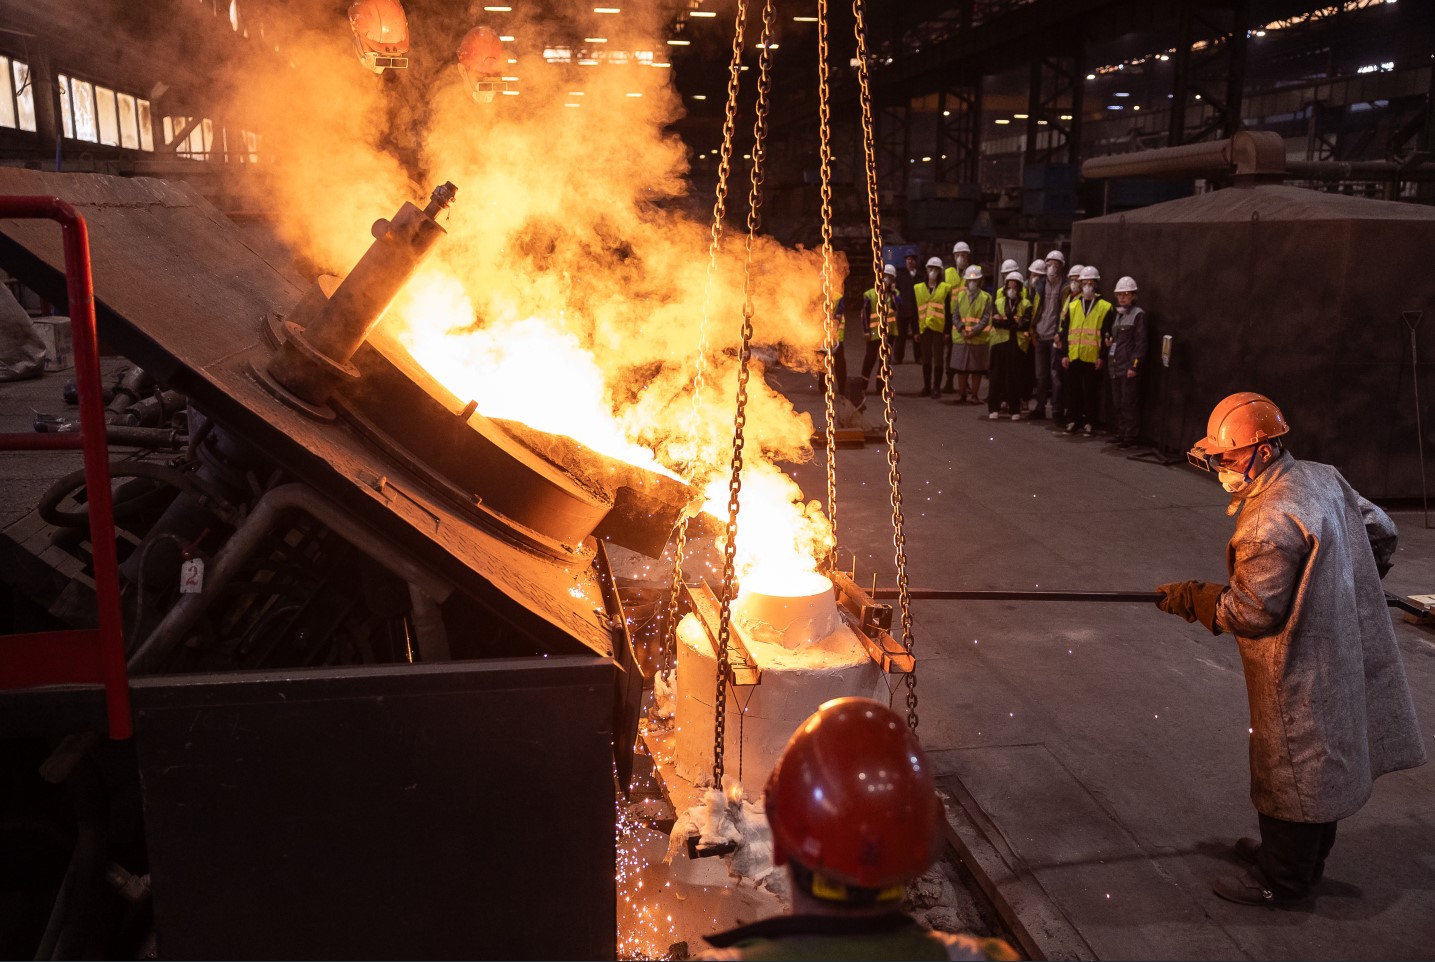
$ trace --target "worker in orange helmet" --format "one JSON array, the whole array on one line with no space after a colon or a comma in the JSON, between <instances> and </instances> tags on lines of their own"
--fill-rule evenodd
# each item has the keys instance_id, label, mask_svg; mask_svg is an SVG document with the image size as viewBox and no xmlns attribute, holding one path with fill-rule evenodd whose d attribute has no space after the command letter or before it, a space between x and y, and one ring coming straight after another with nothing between
<instances>
[{"instance_id":1,"label":"worker in orange helmet","mask_svg":"<svg viewBox=\"0 0 1435 962\"><path fill-rule=\"evenodd\" d=\"M928 763L905 720L880 702L851 696L826 702L800 726L785 748L767 783L763 801L772 832L774 861L788 868L793 912L706 937L714 949L701 955L709 959L1017 959L1005 941L929 931L900 909L907 884L927 871L941 851L943 810Z\"/></svg>"},{"instance_id":2,"label":"worker in orange helmet","mask_svg":"<svg viewBox=\"0 0 1435 962\"><path fill-rule=\"evenodd\" d=\"M1216 472L1232 498L1228 512L1238 518L1227 551L1229 585L1190 581L1160 585L1160 609L1201 623L1214 634L1233 633L1242 658L1250 709L1251 798L1258 813L1260 839L1239 838L1231 855L1246 868L1238 875L1219 878L1213 888L1219 897L1242 904L1280 906L1303 904L1321 880L1339 820L1355 814L1369 798L1377 776L1422 765L1426 755L1381 582L1396 547L1397 531L1389 516L1356 493L1333 466L1294 459L1283 445L1290 428L1278 406L1258 393L1238 393L1221 400L1209 418L1207 435L1188 452L1193 464Z\"/></svg>"},{"instance_id":3,"label":"worker in orange helmet","mask_svg":"<svg viewBox=\"0 0 1435 962\"><path fill-rule=\"evenodd\" d=\"M466 33L460 43L456 53L460 73L463 79L465 88L477 103L490 103L506 86L500 77L507 58L499 36L493 29L486 26L476 26Z\"/></svg>"},{"instance_id":4,"label":"worker in orange helmet","mask_svg":"<svg viewBox=\"0 0 1435 962\"><path fill-rule=\"evenodd\" d=\"M409 33L404 9L399 0L357 0L349 6L348 14L360 62L374 74L382 74L385 69L400 69L408 67Z\"/></svg>"}]
</instances>

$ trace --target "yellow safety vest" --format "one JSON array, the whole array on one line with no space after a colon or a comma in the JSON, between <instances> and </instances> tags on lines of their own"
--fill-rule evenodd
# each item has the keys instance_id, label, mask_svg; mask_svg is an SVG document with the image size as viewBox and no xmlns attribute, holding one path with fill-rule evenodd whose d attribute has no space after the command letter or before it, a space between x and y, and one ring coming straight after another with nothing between
<instances>
[{"instance_id":1,"label":"yellow safety vest","mask_svg":"<svg viewBox=\"0 0 1435 962\"><path fill-rule=\"evenodd\" d=\"M946 326L946 304L952 288L946 283L938 284L934 290L929 288L924 280L914 286L914 291L919 323L919 331L943 331Z\"/></svg>"},{"instance_id":2,"label":"yellow safety vest","mask_svg":"<svg viewBox=\"0 0 1435 962\"><path fill-rule=\"evenodd\" d=\"M867 290L864 295L868 305L869 319L867 329L868 340L875 341L880 341L880 333L875 323L878 307L877 292L875 288ZM893 291L891 296L886 301L887 312L886 316L889 337L897 337L899 333L895 300L897 292Z\"/></svg>"},{"instance_id":3,"label":"yellow safety vest","mask_svg":"<svg viewBox=\"0 0 1435 962\"><path fill-rule=\"evenodd\" d=\"M1106 318L1112 308L1110 302L1097 296L1088 315L1083 300L1079 297L1074 297L1068 303L1068 357L1072 360L1094 363L1100 358L1102 328Z\"/></svg>"},{"instance_id":4,"label":"yellow safety vest","mask_svg":"<svg viewBox=\"0 0 1435 962\"><path fill-rule=\"evenodd\" d=\"M986 291L980 289L974 298L964 286L957 294L955 300L957 322L952 329L952 343L964 343L976 345L989 343L990 328L978 332L973 338L963 341L958 323L969 318L982 318L991 308L992 302L991 295Z\"/></svg>"},{"instance_id":5,"label":"yellow safety vest","mask_svg":"<svg viewBox=\"0 0 1435 962\"><path fill-rule=\"evenodd\" d=\"M1017 317L1030 319L1033 310L1031 301L1024 290L1017 307ZM1011 331L993 327L988 341L993 345L1004 343L1010 340ZM1007 314L1007 296L1005 288L996 295L996 312L1004 316ZM1017 332L1017 343L1021 350L1025 351L1029 348L1030 338L1029 332Z\"/></svg>"}]
</instances>

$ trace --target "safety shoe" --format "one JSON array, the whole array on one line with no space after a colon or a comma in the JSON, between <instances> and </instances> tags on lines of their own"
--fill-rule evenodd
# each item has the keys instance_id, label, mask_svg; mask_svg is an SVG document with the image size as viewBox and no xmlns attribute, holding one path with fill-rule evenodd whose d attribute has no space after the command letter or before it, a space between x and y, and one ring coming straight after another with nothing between
<instances>
[{"instance_id":1,"label":"safety shoe","mask_svg":"<svg viewBox=\"0 0 1435 962\"><path fill-rule=\"evenodd\" d=\"M1090 424L1086 424L1083 429L1084 436L1090 437L1094 435L1094 427Z\"/></svg>"},{"instance_id":2,"label":"safety shoe","mask_svg":"<svg viewBox=\"0 0 1435 962\"><path fill-rule=\"evenodd\" d=\"M1253 873L1248 871L1238 876L1224 876L1217 879L1213 886L1213 891L1217 896L1234 903L1246 905L1262 905L1275 908L1299 906L1309 904L1312 898L1308 895L1299 897L1281 896L1270 889Z\"/></svg>"},{"instance_id":3,"label":"safety shoe","mask_svg":"<svg viewBox=\"0 0 1435 962\"><path fill-rule=\"evenodd\" d=\"M1071 422L1067 424L1065 429L1065 433L1069 434L1073 434L1077 431L1077 426L1076 422Z\"/></svg>"},{"instance_id":4,"label":"safety shoe","mask_svg":"<svg viewBox=\"0 0 1435 962\"><path fill-rule=\"evenodd\" d=\"M1001 416L999 412L993 411L988 414L988 420L992 420L994 421L1000 419Z\"/></svg>"},{"instance_id":5,"label":"safety shoe","mask_svg":"<svg viewBox=\"0 0 1435 962\"><path fill-rule=\"evenodd\" d=\"M1020 412L1011 415L1011 421L1020 421L1024 420L1024 415Z\"/></svg>"}]
</instances>

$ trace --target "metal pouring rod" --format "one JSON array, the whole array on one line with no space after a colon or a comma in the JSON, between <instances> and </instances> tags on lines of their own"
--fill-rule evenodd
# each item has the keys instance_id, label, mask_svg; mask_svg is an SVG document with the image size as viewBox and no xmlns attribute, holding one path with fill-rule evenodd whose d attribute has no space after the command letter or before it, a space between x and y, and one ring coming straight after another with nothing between
<instances>
[{"instance_id":1,"label":"metal pouring rod","mask_svg":"<svg viewBox=\"0 0 1435 962\"><path fill-rule=\"evenodd\" d=\"M1033 601L1131 603L1155 603L1161 596L1159 592L1151 591L1124 592L1106 591L1011 590L991 589L951 590L918 588L909 590L909 597L913 600ZM895 588L878 588L872 596L878 599L896 599L899 595Z\"/></svg>"},{"instance_id":2,"label":"metal pouring rod","mask_svg":"<svg viewBox=\"0 0 1435 962\"><path fill-rule=\"evenodd\" d=\"M970 590L910 589L909 596L911 600L1064 602L1129 603L1155 603L1163 596L1155 591L1115 592L1082 591L975 589ZM1408 600L1385 592L1386 605L1414 615L1430 614L1428 610ZM878 588L871 595L876 599L898 599L898 590L891 588Z\"/></svg>"}]
</instances>

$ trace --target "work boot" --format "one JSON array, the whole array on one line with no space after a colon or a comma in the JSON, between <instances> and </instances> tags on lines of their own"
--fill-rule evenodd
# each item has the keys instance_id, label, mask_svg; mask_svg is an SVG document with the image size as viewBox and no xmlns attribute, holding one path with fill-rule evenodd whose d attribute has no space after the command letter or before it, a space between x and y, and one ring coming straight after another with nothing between
<instances>
[{"instance_id":1,"label":"work boot","mask_svg":"<svg viewBox=\"0 0 1435 962\"><path fill-rule=\"evenodd\" d=\"M1292 907L1310 904L1311 898L1308 894L1303 896L1281 896L1269 888L1256 872L1248 870L1237 876L1224 876L1217 879L1213 886L1213 891L1217 896L1234 903L1246 905L1262 905L1272 907Z\"/></svg>"}]
</instances>

